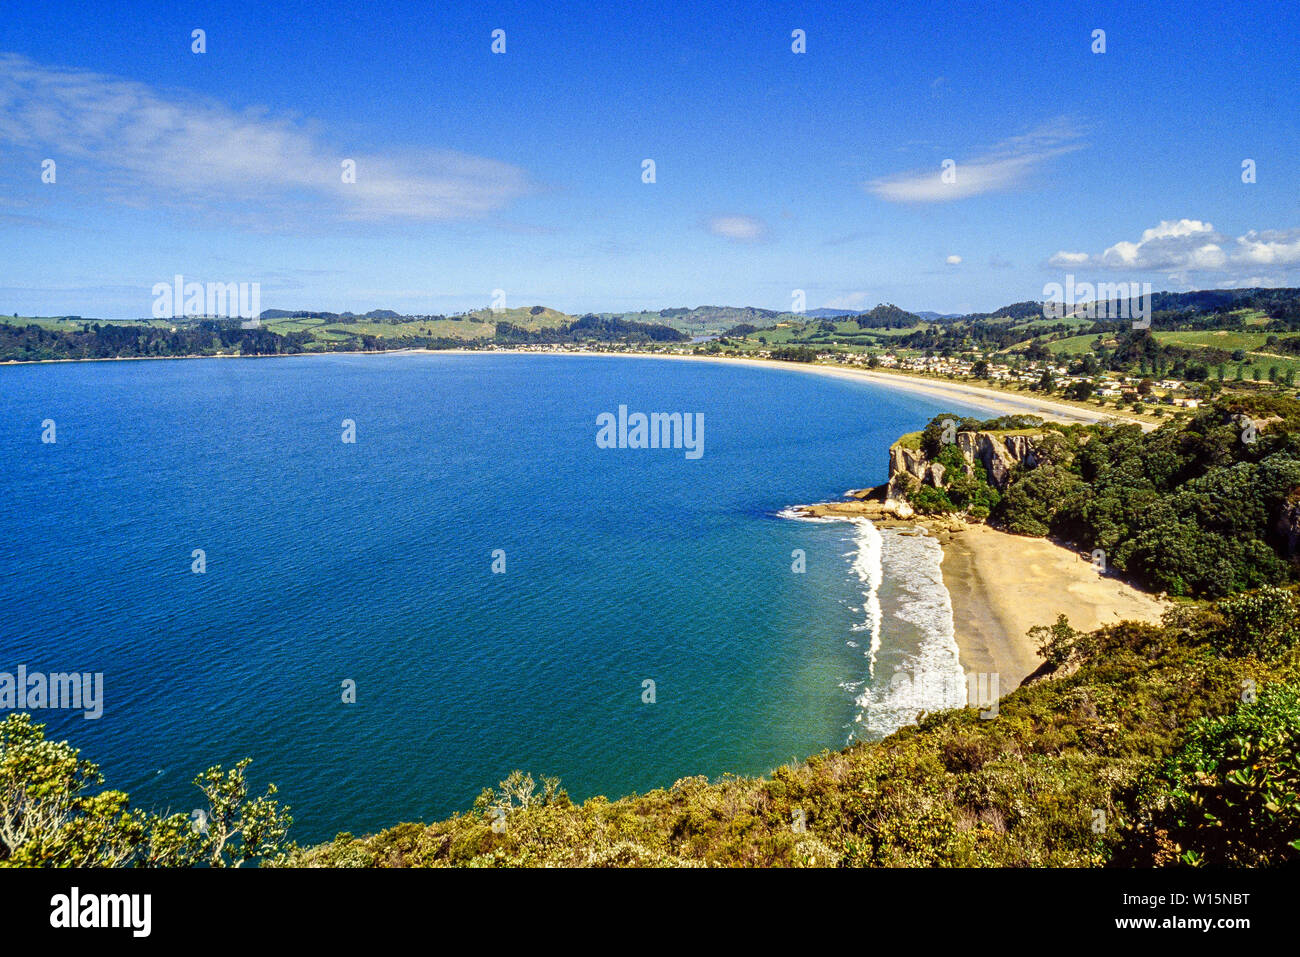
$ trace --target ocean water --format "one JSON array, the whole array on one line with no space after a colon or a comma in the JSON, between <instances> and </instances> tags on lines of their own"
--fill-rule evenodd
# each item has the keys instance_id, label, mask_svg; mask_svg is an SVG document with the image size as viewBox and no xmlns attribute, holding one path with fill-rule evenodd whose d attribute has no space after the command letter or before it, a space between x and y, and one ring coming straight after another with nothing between
<instances>
[{"instance_id":1,"label":"ocean water","mask_svg":"<svg viewBox=\"0 0 1300 957\"><path fill-rule=\"evenodd\" d=\"M103 672L103 717L53 709L34 712L55 737L69 739L138 805L187 812L196 805L195 774L249 755L256 789L273 780L296 818L292 836L302 844L460 811L514 768L558 776L576 798L646 791L689 775L756 774L859 737L877 737L944 702L957 654L934 541L862 522L788 521L782 510L885 480L888 444L941 411L980 414L974 407L785 368L606 357L499 355L388 355L0 366L0 672ZM702 413L705 454L693 461L680 449L599 449L595 417L623 405L630 411ZM806 573L792 572L794 549L805 551ZM192 572L193 550L205 551L206 572ZM55 423L57 442L40 441L46 419ZM355 681L356 703L343 703L343 682ZM355 443L342 442L345 418L355 422ZM645 681L654 681L655 703L643 703ZM492 572L496 551L504 551L505 573Z\"/></svg>"}]
</instances>

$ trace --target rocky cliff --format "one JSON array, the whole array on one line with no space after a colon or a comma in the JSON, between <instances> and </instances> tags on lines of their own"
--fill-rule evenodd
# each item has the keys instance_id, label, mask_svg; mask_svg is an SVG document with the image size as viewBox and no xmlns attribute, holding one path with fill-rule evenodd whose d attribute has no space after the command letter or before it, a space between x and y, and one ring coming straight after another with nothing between
<instances>
[{"instance_id":1,"label":"rocky cliff","mask_svg":"<svg viewBox=\"0 0 1300 957\"><path fill-rule=\"evenodd\" d=\"M979 461L984 467L991 483L1001 493L1009 483L1014 466L1020 463L1031 468L1038 464L1034 441L1042 436L1021 434L1001 436L994 433L980 432L959 432L956 436L956 444L968 462Z\"/></svg>"},{"instance_id":2,"label":"rocky cliff","mask_svg":"<svg viewBox=\"0 0 1300 957\"><path fill-rule=\"evenodd\" d=\"M1296 489L1282 506L1274 524L1274 531L1281 541L1285 556L1289 558L1300 558L1300 489Z\"/></svg>"},{"instance_id":3,"label":"rocky cliff","mask_svg":"<svg viewBox=\"0 0 1300 957\"><path fill-rule=\"evenodd\" d=\"M1036 466L1039 461L1034 442L1043 435L1025 434L1003 435L992 432L957 432L955 443L967 464L966 475L972 474L976 463L983 466L990 482L999 492L1005 491L1016 465ZM910 481L901 477L907 475L920 484L943 488L947 477L945 466L928 458L922 450L909 448L897 443L890 448L889 480L884 489L883 497L887 503L904 501L905 495L904 485Z\"/></svg>"}]
</instances>

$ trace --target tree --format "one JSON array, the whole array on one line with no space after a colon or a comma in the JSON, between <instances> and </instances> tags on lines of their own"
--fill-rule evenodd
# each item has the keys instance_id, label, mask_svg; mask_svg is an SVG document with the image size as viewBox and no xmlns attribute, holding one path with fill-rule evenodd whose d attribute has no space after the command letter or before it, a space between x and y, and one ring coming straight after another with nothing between
<instances>
[{"instance_id":1,"label":"tree","mask_svg":"<svg viewBox=\"0 0 1300 957\"><path fill-rule=\"evenodd\" d=\"M269 785L266 794L250 801L244 773L252 759L244 758L231 770L223 774L220 766L211 767L196 778L194 783L203 793L209 804L209 811L204 815L207 841L202 849L210 865L216 867L238 866L251 860L267 856L278 850L285 838L291 822L287 807L282 811L273 797L278 791L274 784Z\"/></svg>"},{"instance_id":2,"label":"tree","mask_svg":"<svg viewBox=\"0 0 1300 957\"><path fill-rule=\"evenodd\" d=\"M1300 640L1300 603L1290 591L1274 586L1264 586L1254 593L1234 596L1220 601L1217 608L1227 623L1216 643L1234 654L1254 654L1266 659L1280 657Z\"/></svg>"},{"instance_id":3,"label":"tree","mask_svg":"<svg viewBox=\"0 0 1300 957\"><path fill-rule=\"evenodd\" d=\"M271 798L277 792L273 784L264 796L248 801L244 772L250 761L246 758L227 774L216 765L194 779L210 805L192 818L180 813L165 816L130 809L128 795L118 790L93 791L104 780L97 765L80 758L80 752L67 743L46 741L43 725L33 725L29 714L10 714L0 725L0 866L115 867L171 867L196 865L233 866L279 851L292 821L288 811Z\"/></svg>"},{"instance_id":4,"label":"tree","mask_svg":"<svg viewBox=\"0 0 1300 957\"><path fill-rule=\"evenodd\" d=\"M1300 694L1294 686L1266 687L1254 701L1242 702L1234 713L1219 718L1202 718L1193 724L1183 747L1166 762L1161 779L1168 791L1155 806L1151 830L1164 835L1164 856L1194 866L1246 867L1273 866L1300 861L1300 765L1295 758L1300 749Z\"/></svg>"},{"instance_id":5,"label":"tree","mask_svg":"<svg viewBox=\"0 0 1300 957\"><path fill-rule=\"evenodd\" d=\"M981 359L972 364L972 374L975 378L984 379L989 379L989 364L987 360Z\"/></svg>"},{"instance_id":6,"label":"tree","mask_svg":"<svg viewBox=\"0 0 1300 957\"><path fill-rule=\"evenodd\" d=\"M1026 635L1037 642L1037 653L1053 666L1059 668L1074 658L1081 656L1085 651L1080 640L1086 637L1085 633L1077 631L1070 626L1067 616L1061 613L1053 625L1041 625L1032 627Z\"/></svg>"}]
</instances>

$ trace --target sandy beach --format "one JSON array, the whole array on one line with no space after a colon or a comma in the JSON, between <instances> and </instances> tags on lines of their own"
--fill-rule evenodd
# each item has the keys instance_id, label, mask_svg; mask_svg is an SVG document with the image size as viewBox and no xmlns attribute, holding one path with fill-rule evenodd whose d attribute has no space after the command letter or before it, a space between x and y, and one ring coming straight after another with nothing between
<instances>
[{"instance_id":1,"label":"sandy beach","mask_svg":"<svg viewBox=\"0 0 1300 957\"><path fill-rule=\"evenodd\" d=\"M1115 579L1102 576L1091 563L1073 551L1044 539L1016 536L981 525L969 525L957 532L937 531L945 553L941 571L952 602L955 630L963 668L968 672L998 673L1002 694L1010 692L1042 663L1026 633L1033 626L1053 623L1058 614L1065 614L1074 628L1085 631L1123 620L1158 622L1167 603Z\"/></svg>"},{"instance_id":2,"label":"sandy beach","mask_svg":"<svg viewBox=\"0 0 1300 957\"><path fill-rule=\"evenodd\" d=\"M1062 423L1092 423L1113 420L1138 424L1147 432L1157 425L1128 416L1117 410L1093 409L1045 399L1035 395L1007 393L962 383L928 379L913 375L830 365L745 358L648 353L619 353L578 351L569 353L520 353L536 355L556 354L642 358L735 364L816 374L875 384L978 407L996 415L1031 414Z\"/></svg>"},{"instance_id":3,"label":"sandy beach","mask_svg":"<svg viewBox=\"0 0 1300 957\"><path fill-rule=\"evenodd\" d=\"M153 356L113 357L90 359L44 359L25 362L0 362L0 366L13 366L89 362L103 362L213 359L304 359L323 356L362 355L390 356L433 355L481 356L485 355L580 356L615 358L632 358L736 364L832 376L861 382L865 381L978 407L992 414L1035 414L1047 420L1065 423L1091 423L1114 420L1138 424L1147 432L1157 425L1128 416L1117 410L1091 409L1029 395L1012 394L962 383L928 379L906 374L817 364L746 358L688 355L647 352L609 352L580 350L557 352L520 350L430 349L412 349L279 354L275 355Z\"/></svg>"}]
</instances>

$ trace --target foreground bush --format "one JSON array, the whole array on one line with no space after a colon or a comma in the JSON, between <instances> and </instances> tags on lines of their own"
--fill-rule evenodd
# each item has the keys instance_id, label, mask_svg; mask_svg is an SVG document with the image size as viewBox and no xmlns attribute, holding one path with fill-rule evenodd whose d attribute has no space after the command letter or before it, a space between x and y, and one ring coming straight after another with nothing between
<instances>
[{"instance_id":1,"label":"foreground bush","mask_svg":"<svg viewBox=\"0 0 1300 957\"><path fill-rule=\"evenodd\" d=\"M1134 829L1137 856L1150 855L1152 863L1180 862L1197 866L1258 866L1300 862L1300 687L1282 686L1265 689L1254 701L1247 685L1246 700L1231 715L1194 722L1185 744L1167 761L1160 774L1148 819Z\"/></svg>"},{"instance_id":2,"label":"foreground bush","mask_svg":"<svg viewBox=\"0 0 1300 957\"><path fill-rule=\"evenodd\" d=\"M274 784L264 796L249 801L244 772L250 762L246 759L228 772L214 766L194 779L208 805L193 818L180 814L165 816L130 809L127 794L115 790L93 791L104 780L96 765L80 758L80 752L65 742L47 741L43 725L33 725L28 714L11 714L0 723L0 866L107 867L130 866L237 866L280 850L292 818L274 799Z\"/></svg>"}]
</instances>

